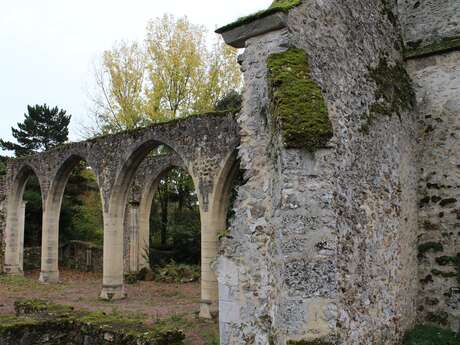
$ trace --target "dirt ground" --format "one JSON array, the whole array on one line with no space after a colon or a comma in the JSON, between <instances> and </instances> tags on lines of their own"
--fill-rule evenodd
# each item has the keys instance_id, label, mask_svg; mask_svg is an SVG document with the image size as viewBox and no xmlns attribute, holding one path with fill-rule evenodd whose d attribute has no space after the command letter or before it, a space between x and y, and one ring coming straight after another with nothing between
<instances>
[{"instance_id":1,"label":"dirt ground","mask_svg":"<svg viewBox=\"0 0 460 345\"><path fill-rule=\"evenodd\" d=\"M0 276L0 314L14 314L14 302L21 298L46 300L54 303L70 305L77 310L102 311L107 313L120 312L124 314L139 315L146 319L147 323L152 323L160 319L172 319L186 332L186 345L214 345L218 336L218 326L216 321L205 321L198 319L200 296L200 286L199 282L183 284L173 284L154 282L141 282L131 285L127 285L128 298L121 301L106 302L98 299L103 275L94 273L84 273L72 271L61 271L60 276L62 283L53 285L43 285L38 282L39 272L27 272L24 277Z\"/></svg>"}]
</instances>

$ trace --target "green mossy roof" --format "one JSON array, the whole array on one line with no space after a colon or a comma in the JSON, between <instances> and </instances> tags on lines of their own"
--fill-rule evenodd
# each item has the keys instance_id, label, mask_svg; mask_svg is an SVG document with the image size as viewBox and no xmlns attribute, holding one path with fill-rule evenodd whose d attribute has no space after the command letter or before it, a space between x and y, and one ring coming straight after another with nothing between
<instances>
[{"instance_id":1,"label":"green mossy roof","mask_svg":"<svg viewBox=\"0 0 460 345\"><path fill-rule=\"evenodd\" d=\"M255 13L248 16L242 17L231 23L216 30L216 33L222 33L231 30L235 28L252 22L258 19L263 18L275 13L282 12L287 13L293 8L301 4L301 0L274 0L270 7L265 10L260 11Z\"/></svg>"},{"instance_id":2,"label":"green mossy roof","mask_svg":"<svg viewBox=\"0 0 460 345\"><path fill-rule=\"evenodd\" d=\"M404 57L407 59L426 56L430 55L437 54L460 49L460 36L455 36L453 37L447 37L427 45L423 45L419 42L410 44L405 49L404 53Z\"/></svg>"},{"instance_id":3,"label":"green mossy roof","mask_svg":"<svg viewBox=\"0 0 460 345\"><path fill-rule=\"evenodd\" d=\"M326 146L327 142L332 138L333 134L331 123L329 119L327 107L319 86L310 76L310 69L307 55L303 50L294 48L280 53L272 54L268 59L268 75L271 91L274 119L281 130L284 142L287 148L303 148L311 152Z\"/></svg>"}]
</instances>

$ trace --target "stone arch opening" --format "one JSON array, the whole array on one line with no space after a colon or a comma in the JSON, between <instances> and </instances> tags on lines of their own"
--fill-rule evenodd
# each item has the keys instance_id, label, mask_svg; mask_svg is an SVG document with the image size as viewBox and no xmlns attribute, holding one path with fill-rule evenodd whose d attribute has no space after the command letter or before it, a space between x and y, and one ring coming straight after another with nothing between
<instances>
[{"instance_id":1,"label":"stone arch opening","mask_svg":"<svg viewBox=\"0 0 460 345\"><path fill-rule=\"evenodd\" d=\"M5 241L5 264L4 269L6 273L13 274L22 274L24 270L24 250L25 228L26 216L25 212L26 208L26 204L24 200L24 194L29 180L32 178L36 181L40 195L39 197L42 198L42 187L38 175L33 167L28 164L24 164L15 175L9 189L7 200L7 216L5 234L6 234ZM32 222L32 219L27 220Z\"/></svg>"},{"instance_id":2,"label":"stone arch opening","mask_svg":"<svg viewBox=\"0 0 460 345\"><path fill-rule=\"evenodd\" d=\"M159 174L150 178L144 186L140 197L139 212L139 268L151 268L151 263L152 259L150 254L151 242L151 218L153 203L162 179L170 173L174 169L182 169L182 164L177 164L178 162L170 165L161 170Z\"/></svg>"},{"instance_id":3,"label":"stone arch opening","mask_svg":"<svg viewBox=\"0 0 460 345\"><path fill-rule=\"evenodd\" d=\"M62 224L61 219L64 194L74 171L86 169L92 170L87 161L82 155L72 154L62 163L51 181L47 197L44 206L43 218L42 255L40 281L46 283L54 283L59 281L59 259L60 229ZM99 191L98 195L101 200L100 193Z\"/></svg>"},{"instance_id":4,"label":"stone arch opening","mask_svg":"<svg viewBox=\"0 0 460 345\"><path fill-rule=\"evenodd\" d=\"M104 255L103 282L101 298L108 300L126 298L126 293L124 287L124 229L129 193L129 189L132 185L139 167L149 154L155 150L166 150L178 156L180 156L172 147L162 142L155 140L149 140L139 145L131 150L126 158L123 165L119 170L112 188L104 220ZM143 205L145 210L149 208L148 205ZM188 173L193 177L188 168Z\"/></svg>"}]
</instances>

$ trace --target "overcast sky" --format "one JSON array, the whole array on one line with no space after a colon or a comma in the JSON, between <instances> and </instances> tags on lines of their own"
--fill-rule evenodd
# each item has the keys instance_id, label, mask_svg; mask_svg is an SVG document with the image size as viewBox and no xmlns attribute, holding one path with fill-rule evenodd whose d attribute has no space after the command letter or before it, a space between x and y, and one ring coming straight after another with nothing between
<instances>
[{"instance_id":1,"label":"overcast sky","mask_svg":"<svg viewBox=\"0 0 460 345\"><path fill-rule=\"evenodd\" d=\"M187 15L192 23L204 25L210 30L229 23L239 17L267 7L273 0L132 0L128 1L114 0L1 0L0 7L0 117L1 121L0 138L11 139L11 127L22 120L28 104L32 105L45 103L63 108L73 115L70 139L74 141L80 139L79 134L80 123L88 123L89 111L88 89L92 88L92 65L96 58L105 50L110 49L115 41L124 40L143 40L147 20L169 13L179 16Z\"/></svg>"}]
</instances>

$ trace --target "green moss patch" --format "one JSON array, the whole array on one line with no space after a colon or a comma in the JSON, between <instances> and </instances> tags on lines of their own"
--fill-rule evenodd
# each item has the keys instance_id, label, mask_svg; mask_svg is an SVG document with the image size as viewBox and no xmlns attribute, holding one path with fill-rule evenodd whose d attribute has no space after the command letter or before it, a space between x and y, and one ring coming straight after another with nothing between
<instances>
[{"instance_id":1,"label":"green moss patch","mask_svg":"<svg viewBox=\"0 0 460 345\"><path fill-rule=\"evenodd\" d=\"M16 317L10 316L0 316L0 336L10 339L20 339L26 334L44 335L48 334L57 335L64 337L70 334L75 336L88 335L96 339L105 339L108 332L113 339L112 344L178 345L182 345L185 337L184 333L172 324L165 322L158 322L151 326L146 326L143 318L139 316L129 316L116 312L109 314L102 312L74 312L71 307L53 304L45 301L33 300L22 300L15 303L16 310L22 311Z\"/></svg>"},{"instance_id":2,"label":"green moss patch","mask_svg":"<svg viewBox=\"0 0 460 345\"><path fill-rule=\"evenodd\" d=\"M286 13L295 7L299 6L301 4L301 0L274 0L268 9L257 12L248 16L242 17L231 23L216 30L216 33L220 34L226 32L235 28L252 22L259 19L266 17L275 13L282 12Z\"/></svg>"},{"instance_id":3,"label":"green moss patch","mask_svg":"<svg viewBox=\"0 0 460 345\"><path fill-rule=\"evenodd\" d=\"M454 266L456 270L455 275L458 284L460 284L460 253L459 253L455 256L445 256L437 257L435 260L438 265L443 266ZM446 275L448 274L447 272Z\"/></svg>"},{"instance_id":4,"label":"green moss patch","mask_svg":"<svg viewBox=\"0 0 460 345\"><path fill-rule=\"evenodd\" d=\"M298 341L289 341L288 340L287 345L332 345L332 343L323 341L323 340L302 340Z\"/></svg>"},{"instance_id":5,"label":"green moss patch","mask_svg":"<svg viewBox=\"0 0 460 345\"><path fill-rule=\"evenodd\" d=\"M422 45L422 42L417 42L409 44L405 49L404 56L407 59L432 55L460 49L460 37L447 37L426 45Z\"/></svg>"},{"instance_id":6,"label":"green moss patch","mask_svg":"<svg viewBox=\"0 0 460 345\"><path fill-rule=\"evenodd\" d=\"M14 303L15 310L17 315L40 314L45 314L58 316L65 315L73 311L74 308L70 306L53 304L46 301L40 300L31 300L21 299Z\"/></svg>"},{"instance_id":7,"label":"green moss patch","mask_svg":"<svg viewBox=\"0 0 460 345\"><path fill-rule=\"evenodd\" d=\"M403 345L456 345L460 344L460 336L450 331L442 329L438 327L426 325L421 325L416 327L412 330L406 334L405 339L404 337Z\"/></svg>"},{"instance_id":8,"label":"green moss patch","mask_svg":"<svg viewBox=\"0 0 460 345\"><path fill-rule=\"evenodd\" d=\"M422 256L429 251L436 252L442 252L444 249L441 243L433 242L428 242L421 244L418 246L418 250L419 256Z\"/></svg>"},{"instance_id":9,"label":"green moss patch","mask_svg":"<svg viewBox=\"0 0 460 345\"><path fill-rule=\"evenodd\" d=\"M369 79L373 81L376 85L375 96L375 102L369 107L369 113L365 118L362 127L363 132L368 132L370 126L378 117L385 116L392 117L395 113L400 117L402 112L411 110L415 105L415 93L412 87L412 83L408 74L402 62L397 62L391 65L385 57L381 57L378 66L369 68Z\"/></svg>"},{"instance_id":10,"label":"green moss patch","mask_svg":"<svg viewBox=\"0 0 460 345\"><path fill-rule=\"evenodd\" d=\"M302 148L313 151L325 146L333 135L332 127L328 115L327 107L319 86L311 77L307 54L302 50L293 48L283 52L270 55L268 59L268 75L272 99L273 116L276 123L280 128L287 148Z\"/></svg>"}]
</instances>

